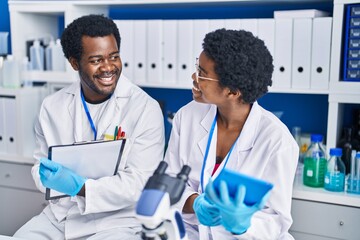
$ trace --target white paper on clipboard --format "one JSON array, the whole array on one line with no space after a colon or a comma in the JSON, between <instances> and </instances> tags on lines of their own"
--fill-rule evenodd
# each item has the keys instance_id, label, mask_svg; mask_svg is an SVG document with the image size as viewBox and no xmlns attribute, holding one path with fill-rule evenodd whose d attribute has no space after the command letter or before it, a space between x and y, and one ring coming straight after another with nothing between
<instances>
[{"instance_id":1,"label":"white paper on clipboard","mask_svg":"<svg viewBox=\"0 0 360 240\"><path fill-rule=\"evenodd\" d=\"M81 176L91 179L97 179L102 177L116 175L118 168L125 145L126 139L120 139L122 140L110 141L95 141L65 145L50 146L49 149L48 158L72 170ZM69 196L48 188L46 189L45 200L51 200Z\"/></svg>"}]
</instances>

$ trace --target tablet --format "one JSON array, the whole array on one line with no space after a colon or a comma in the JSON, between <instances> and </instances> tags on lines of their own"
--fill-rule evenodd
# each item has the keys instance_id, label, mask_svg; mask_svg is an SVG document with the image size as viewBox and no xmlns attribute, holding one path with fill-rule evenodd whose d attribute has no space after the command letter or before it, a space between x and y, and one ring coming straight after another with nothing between
<instances>
[{"instance_id":1,"label":"tablet","mask_svg":"<svg viewBox=\"0 0 360 240\"><path fill-rule=\"evenodd\" d=\"M265 194L273 188L273 184L250 176L246 175L227 169L223 169L216 179L215 179L213 183L215 190L219 195L219 188L221 179L226 182L229 191L229 195L233 198L235 198L237 190L239 185L244 185L246 188L246 193L244 203L249 206L253 205L261 200Z\"/></svg>"}]
</instances>

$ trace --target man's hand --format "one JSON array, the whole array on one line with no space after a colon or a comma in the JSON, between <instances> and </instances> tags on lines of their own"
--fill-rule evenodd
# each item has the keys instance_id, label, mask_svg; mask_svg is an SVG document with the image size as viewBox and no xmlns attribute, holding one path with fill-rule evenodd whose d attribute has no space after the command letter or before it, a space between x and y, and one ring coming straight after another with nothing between
<instances>
[{"instance_id":1,"label":"man's hand","mask_svg":"<svg viewBox=\"0 0 360 240\"><path fill-rule=\"evenodd\" d=\"M86 178L78 175L71 170L61 165L46 158L40 158L40 167L39 169L40 179L43 185L48 188L64 193L71 196L75 196L81 189L85 183Z\"/></svg>"}]
</instances>

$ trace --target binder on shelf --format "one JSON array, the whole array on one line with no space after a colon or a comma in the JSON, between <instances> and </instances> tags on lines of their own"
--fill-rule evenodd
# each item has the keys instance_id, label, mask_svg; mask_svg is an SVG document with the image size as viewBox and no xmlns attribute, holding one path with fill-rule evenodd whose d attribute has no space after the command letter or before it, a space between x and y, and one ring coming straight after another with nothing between
<instances>
[{"instance_id":1,"label":"binder on shelf","mask_svg":"<svg viewBox=\"0 0 360 240\"><path fill-rule=\"evenodd\" d=\"M162 63L163 69L163 81L167 83L176 83L177 81L177 51L178 41L177 20L165 20L167 21L163 21L163 35L162 33L163 39L163 51L162 49L163 55L163 65Z\"/></svg>"},{"instance_id":2,"label":"binder on shelf","mask_svg":"<svg viewBox=\"0 0 360 240\"><path fill-rule=\"evenodd\" d=\"M258 20L256 19L240 19L240 29L242 29L250 32L255 36L259 35L258 34L257 32L258 28Z\"/></svg>"},{"instance_id":3,"label":"binder on shelf","mask_svg":"<svg viewBox=\"0 0 360 240\"><path fill-rule=\"evenodd\" d=\"M192 83L191 75L195 70L194 64L195 60L193 57L193 38L194 40L193 33L193 20L178 20L178 37L177 54L178 58L177 63L177 83L181 86L189 86L191 89Z\"/></svg>"},{"instance_id":4,"label":"binder on shelf","mask_svg":"<svg viewBox=\"0 0 360 240\"><path fill-rule=\"evenodd\" d=\"M282 18L311 18L324 17L329 16L329 13L327 12L315 9L305 9L303 10L288 10L278 11L274 11L274 17L275 19Z\"/></svg>"},{"instance_id":5,"label":"binder on shelf","mask_svg":"<svg viewBox=\"0 0 360 240\"><path fill-rule=\"evenodd\" d=\"M293 41L292 64L292 88L297 89L309 89L310 87L311 55L312 33L312 18L298 18L293 20Z\"/></svg>"},{"instance_id":6,"label":"binder on shelf","mask_svg":"<svg viewBox=\"0 0 360 240\"><path fill-rule=\"evenodd\" d=\"M134 20L134 40L133 44L134 48L134 79L133 81L138 84L145 83L146 81L146 58L147 50L146 52L147 44L146 25L146 21L144 20Z\"/></svg>"},{"instance_id":7,"label":"binder on shelf","mask_svg":"<svg viewBox=\"0 0 360 240\"><path fill-rule=\"evenodd\" d=\"M224 20L225 26L225 28L229 30L239 30L240 28L240 19L226 19Z\"/></svg>"},{"instance_id":8,"label":"binder on shelf","mask_svg":"<svg viewBox=\"0 0 360 240\"><path fill-rule=\"evenodd\" d=\"M281 89L288 89L291 87L291 83L292 49L293 27L293 19L275 19L275 41L274 62L273 87Z\"/></svg>"},{"instance_id":9,"label":"binder on shelf","mask_svg":"<svg viewBox=\"0 0 360 240\"><path fill-rule=\"evenodd\" d=\"M203 49L202 48L202 44L205 36L209 31L209 20L205 19L200 19L202 20L194 20L194 25L193 45L194 49L193 53L194 65L195 63L195 59L198 58Z\"/></svg>"},{"instance_id":10,"label":"binder on shelf","mask_svg":"<svg viewBox=\"0 0 360 240\"><path fill-rule=\"evenodd\" d=\"M273 57L274 59L274 55L275 35L275 20L273 19L258 19L258 38L263 40L270 53Z\"/></svg>"},{"instance_id":11,"label":"binder on shelf","mask_svg":"<svg viewBox=\"0 0 360 240\"><path fill-rule=\"evenodd\" d=\"M209 32L210 32L214 31L218 29L225 28L225 23L224 19L210 19L209 22Z\"/></svg>"},{"instance_id":12,"label":"binder on shelf","mask_svg":"<svg viewBox=\"0 0 360 240\"><path fill-rule=\"evenodd\" d=\"M310 83L311 89L328 89L329 85L330 73L330 63L331 47L332 25L332 17L324 17L322 18L317 18L313 19L312 49L311 54L311 78Z\"/></svg>"},{"instance_id":13,"label":"binder on shelf","mask_svg":"<svg viewBox=\"0 0 360 240\"><path fill-rule=\"evenodd\" d=\"M17 153L17 143L18 141L17 136L17 131L16 124L18 119L17 118L16 109L17 111L16 104L16 100L15 96L13 97L12 97L8 96L10 97L4 97L3 100L4 105L5 129L6 133L5 138L5 142L7 154L12 155L16 155Z\"/></svg>"},{"instance_id":14,"label":"binder on shelf","mask_svg":"<svg viewBox=\"0 0 360 240\"><path fill-rule=\"evenodd\" d=\"M126 139L120 139L122 140L110 141L94 141L64 145L50 146L48 152L48 158L53 161L59 163L63 166L69 168L81 176L91 179L97 179L108 176L112 176L117 174L119 165L121 160L125 145ZM69 196L65 194L48 188L46 188L45 199L50 200L66 197Z\"/></svg>"},{"instance_id":15,"label":"binder on shelf","mask_svg":"<svg viewBox=\"0 0 360 240\"><path fill-rule=\"evenodd\" d=\"M6 141L5 143L6 136L5 119L6 117L4 104L4 97L0 96L0 152L1 154L5 154L6 152Z\"/></svg>"},{"instance_id":16,"label":"binder on shelf","mask_svg":"<svg viewBox=\"0 0 360 240\"><path fill-rule=\"evenodd\" d=\"M162 81L162 61L163 51L162 42L163 38L162 29L163 31L162 24L162 20L147 20L147 39L146 43L147 53L147 83L158 83Z\"/></svg>"},{"instance_id":17,"label":"binder on shelf","mask_svg":"<svg viewBox=\"0 0 360 240\"><path fill-rule=\"evenodd\" d=\"M121 36L120 55L122 62L122 66L123 66L122 70L125 76L132 81L137 81L134 78L135 65L134 64L134 48L138 46L134 45L134 21L132 20L114 20L120 32Z\"/></svg>"}]
</instances>

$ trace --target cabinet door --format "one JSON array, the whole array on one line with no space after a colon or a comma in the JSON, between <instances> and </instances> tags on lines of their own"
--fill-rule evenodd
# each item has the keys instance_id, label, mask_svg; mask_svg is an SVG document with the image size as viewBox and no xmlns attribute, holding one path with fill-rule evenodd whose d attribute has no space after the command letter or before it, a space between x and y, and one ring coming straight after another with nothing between
<instances>
[{"instance_id":1,"label":"cabinet door","mask_svg":"<svg viewBox=\"0 0 360 240\"><path fill-rule=\"evenodd\" d=\"M14 97L5 97L7 98L3 98L4 103L5 123L6 136L5 137L5 143L7 151L8 154L15 155L17 154L17 143L18 145L17 130L16 126L17 120L17 113L16 98Z\"/></svg>"},{"instance_id":2,"label":"cabinet door","mask_svg":"<svg viewBox=\"0 0 360 240\"><path fill-rule=\"evenodd\" d=\"M360 230L359 226L360 218L360 210L359 208L336 205L302 200L294 199L292 202L292 210L293 224L290 231L302 237L294 238L298 240L304 239L309 240L309 239L320 240L328 238L337 239L358 240L360 235ZM311 239L306 235L315 236Z\"/></svg>"},{"instance_id":3,"label":"cabinet door","mask_svg":"<svg viewBox=\"0 0 360 240\"><path fill-rule=\"evenodd\" d=\"M290 231L290 234L295 238L293 239L300 240L335 240L339 238L332 238L320 236L311 234L296 232Z\"/></svg>"},{"instance_id":4,"label":"cabinet door","mask_svg":"<svg viewBox=\"0 0 360 240\"><path fill-rule=\"evenodd\" d=\"M38 192L4 187L0 187L0 235L12 235L24 224L34 216L39 214L46 205L47 203L44 198L44 194Z\"/></svg>"},{"instance_id":5,"label":"cabinet door","mask_svg":"<svg viewBox=\"0 0 360 240\"><path fill-rule=\"evenodd\" d=\"M5 154L6 152L6 144L5 121L5 116L4 102L4 98L0 96L0 154Z\"/></svg>"}]
</instances>

